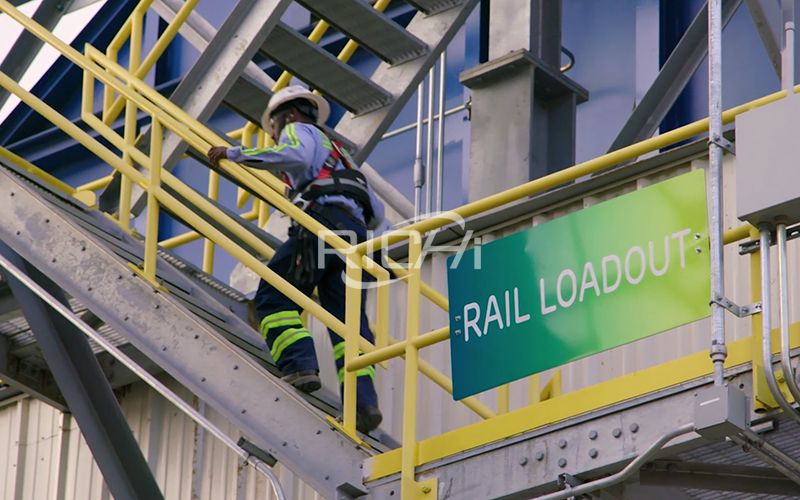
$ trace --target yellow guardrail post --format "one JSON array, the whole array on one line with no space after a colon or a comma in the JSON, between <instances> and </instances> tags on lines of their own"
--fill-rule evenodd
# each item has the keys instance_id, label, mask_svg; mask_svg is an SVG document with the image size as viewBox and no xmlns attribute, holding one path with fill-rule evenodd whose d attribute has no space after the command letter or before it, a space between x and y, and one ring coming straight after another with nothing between
<instances>
[{"instance_id":1,"label":"yellow guardrail post","mask_svg":"<svg viewBox=\"0 0 800 500\"><path fill-rule=\"evenodd\" d=\"M119 210L118 216L121 227L126 230L130 230L132 187L131 179L125 175L121 175ZM135 103L131 101L126 101L124 135L125 144L134 147L137 135L137 109ZM123 160L133 167L134 163L130 153L126 151L123 154Z\"/></svg>"},{"instance_id":2,"label":"yellow guardrail post","mask_svg":"<svg viewBox=\"0 0 800 500\"><path fill-rule=\"evenodd\" d=\"M541 402L541 378L540 374L534 374L528 378L528 404L531 405Z\"/></svg>"},{"instance_id":3,"label":"yellow guardrail post","mask_svg":"<svg viewBox=\"0 0 800 500\"><path fill-rule=\"evenodd\" d=\"M423 498L432 493L434 498L436 494L436 479L417 483L415 476L415 469L418 456L418 445L416 437L417 383L419 360L419 348L414 344L414 340L419 334L420 308L421 254L422 238L419 232L408 233L409 239L409 248L408 257L409 269L407 299L407 331L405 353L404 390L402 445L401 494L402 500L412 500Z\"/></svg>"},{"instance_id":4,"label":"yellow guardrail post","mask_svg":"<svg viewBox=\"0 0 800 500\"><path fill-rule=\"evenodd\" d=\"M497 388L497 414L504 414L509 412L510 406L510 384L505 384Z\"/></svg>"},{"instance_id":5,"label":"yellow guardrail post","mask_svg":"<svg viewBox=\"0 0 800 500\"><path fill-rule=\"evenodd\" d=\"M154 0L143 0L136 8L132 14L131 18L133 22L130 35L130 46L132 52L135 45L138 51L136 65L131 64L129 70L137 77L143 79L150 71L160 57L178 33L181 27L193 10L199 0L187 0L177 13L175 17L161 34L144 60L140 62L143 42L143 19L146 12ZM113 92L109 92L108 105L104 106L105 110L103 117L104 122L109 123L116 119L124 105L120 96L111 103ZM116 51L113 56L107 52L107 54L113 61L117 62Z\"/></svg>"},{"instance_id":6,"label":"yellow guardrail post","mask_svg":"<svg viewBox=\"0 0 800 500\"><path fill-rule=\"evenodd\" d=\"M207 238L204 241L202 271L208 274L213 274L215 251L215 245L213 241ZM208 185L208 198L214 201L218 201L219 197L220 179L220 175L213 170L209 170Z\"/></svg>"},{"instance_id":7,"label":"yellow guardrail post","mask_svg":"<svg viewBox=\"0 0 800 500\"><path fill-rule=\"evenodd\" d=\"M376 284L375 331L375 344L378 349L389 345L389 328L390 284L390 277L389 272L381 268L376 279ZM386 362L382 362L382 366L386 368Z\"/></svg>"},{"instance_id":8,"label":"yellow guardrail post","mask_svg":"<svg viewBox=\"0 0 800 500\"><path fill-rule=\"evenodd\" d=\"M361 322L362 288L361 282L362 278L362 270L359 264L359 255L352 252L346 252L346 296L345 319L346 330L345 345L345 357L344 364L358 357ZM357 441L356 428L357 382L357 372L348 372L345 368L344 376L343 425L345 432Z\"/></svg>"},{"instance_id":9,"label":"yellow guardrail post","mask_svg":"<svg viewBox=\"0 0 800 500\"><path fill-rule=\"evenodd\" d=\"M149 183L147 193L147 227L145 235L144 268L144 277L157 286L156 274L159 221L159 206L158 195L161 190L161 172L163 133L161 122L154 117L151 126L151 138Z\"/></svg>"}]
</instances>

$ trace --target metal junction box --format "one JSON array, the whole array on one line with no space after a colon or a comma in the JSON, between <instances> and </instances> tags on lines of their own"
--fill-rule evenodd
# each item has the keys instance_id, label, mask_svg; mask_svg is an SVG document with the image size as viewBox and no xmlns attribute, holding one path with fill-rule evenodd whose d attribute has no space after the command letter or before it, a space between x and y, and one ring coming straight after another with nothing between
<instances>
[{"instance_id":1,"label":"metal junction box","mask_svg":"<svg viewBox=\"0 0 800 500\"><path fill-rule=\"evenodd\" d=\"M737 215L739 219L747 221L756 226L762 223L780 223L791 224L800 221L800 96L794 95L762 107L743 113L736 118L736 159Z\"/></svg>"}]
</instances>

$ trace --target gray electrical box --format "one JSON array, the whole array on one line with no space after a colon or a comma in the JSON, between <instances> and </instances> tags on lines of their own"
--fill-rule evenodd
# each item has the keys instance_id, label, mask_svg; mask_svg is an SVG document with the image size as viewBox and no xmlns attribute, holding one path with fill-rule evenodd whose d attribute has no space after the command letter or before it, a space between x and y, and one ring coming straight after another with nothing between
<instances>
[{"instance_id":1,"label":"gray electrical box","mask_svg":"<svg viewBox=\"0 0 800 500\"><path fill-rule=\"evenodd\" d=\"M795 95L738 115L736 119L736 159L737 217L756 226L762 223L778 223L791 224L800 221L800 96Z\"/></svg>"}]
</instances>

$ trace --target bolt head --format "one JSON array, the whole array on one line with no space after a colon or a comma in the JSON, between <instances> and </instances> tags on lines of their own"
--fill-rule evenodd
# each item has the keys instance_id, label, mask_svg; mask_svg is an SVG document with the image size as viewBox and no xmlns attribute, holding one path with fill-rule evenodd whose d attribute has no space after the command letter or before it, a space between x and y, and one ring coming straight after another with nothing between
<instances>
[{"instance_id":1,"label":"bolt head","mask_svg":"<svg viewBox=\"0 0 800 500\"><path fill-rule=\"evenodd\" d=\"M521 457L519 461L519 465L524 467L525 466L526 466L528 462L528 458L526 457Z\"/></svg>"},{"instance_id":2,"label":"bolt head","mask_svg":"<svg viewBox=\"0 0 800 500\"><path fill-rule=\"evenodd\" d=\"M565 439L561 439L558 443L559 448L563 449L566 448L568 443L567 442Z\"/></svg>"},{"instance_id":3,"label":"bolt head","mask_svg":"<svg viewBox=\"0 0 800 500\"><path fill-rule=\"evenodd\" d=\"M545 455L544 452L540 451L536 453L535 458L536 460L540 462L543 461Z\"/></svg>"},{"instance_id":4,"label":"bolt head","mask_svg":"<svg viewBox=\"0 0 800 500\"><path fill-rule=\"evenodd\" d=\"M589 450L589 454L590 458L595 459L599 454L598 450L593 448Z\"/></svg>"},{"instance_id":5,"label":"bolt head","mask_svg":"<svg viewBox=\"0 0 800 500\"><path fill-rule=\"evenodd\" d=\"M629 428L632 433L637 433L639 429L639 425L637 423L634 423L630 424Z\"/></svg>"},{"instance_id":6,"label":"bolt head","mask_svg":"<svg viewBox=\"0 0 800 500\"><path fill-rule=\"evenodd\" d=\"M619 438L622 434L622 432L620 428L616 428L612 430L612 436L615 438Z\"/></svg>"},{"instance_id":7,"label":"bolt head","mask_svg":"<svg viewBox=\"0 0 800 500\"><path fill-rule=\"evenodd\" d=\"M561 468L565 468L567 464L567 460L565 458L561 458L558 462L558 466Z\"/></svg>"},{"instance_id":8,"label":"bolt head","mask_svg":"<svg viewBox=\"0 0 800 500\"><path fill-rule=\"evenodd\" d=\"M589 439L592 440L596 440L598 436L598 435L597 431L593 430L589 432Z\"/></svg>"}]
</instances>

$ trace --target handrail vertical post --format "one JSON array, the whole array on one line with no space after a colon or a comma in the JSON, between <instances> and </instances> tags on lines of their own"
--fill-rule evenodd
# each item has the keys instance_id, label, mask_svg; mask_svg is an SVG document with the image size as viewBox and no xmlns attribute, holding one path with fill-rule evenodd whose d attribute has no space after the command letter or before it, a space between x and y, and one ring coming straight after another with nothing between
<instances>
[{"instance_id":1,"label":"handrail vertical post","mask_svg":"<svg viewBox=\"0 0 800 500\"><path fill-rule=\"evenodd\" d=\"M152 131L151 135L149 183L147 197L147 228L145 238L144 263L144 276L152 283L156 283L157 251L159 223L159 211L158 192L160 192L163 133L162 125L158 119L154 117L152 121Z\"/></svg>"},{"instance_id":2,"label":"handrail vertical post","mask_svg":"<svg viewBox=\"0 0 800 500\"><path fill-rule=\"evenodd\" d=\"M426 494L431 492L431 485L417 483L415 479L415 469L418 456L418 444L416 438L416 431L419 355L419 350L413 341L419 334L420 308L421 256L422 238L419 232L409 232L408 262L409 274L407 281L407 332L405 356L403 419L401 469L401 494L402 500L413 500L420 497L420 493Z\"/></svg>"},{"instance_id":3,"label":"handrail vertical post","mask_svg":"<svg viewBox=\"0 0 800 500\"><path fill-rule=\"evenodd\" d=\"M528 377L528 404L531 405L541 402L541 376L537 373Z\"/></svg>"},{"instance_id":4,"label":"handrail vertical post","mask_svg":"<svg viewBox=\"0 0 800 500\"><path fill-rule=\"evenodd\" d=\"M375 344L377 348L382 348L389 345L389 323L390 279L389 274L386 270L380 269L377 280L376 297L376 307L375 322L376 326L375 337Z\"/></svg>"},{"instance_id":5,"label":"handrail vertical post","mask_svg":"<svg viewBox=\"0 0 800 500\"><path fill-rule=\"evenodd\" d=\"M213 241L209 239L205 239L204 242L203 254L202 271L208 274L213 274L215 254L216 247ZM208 185L208 196L211 201L219 201L220 176L215 170L209 170Z\"/></svg>"},{"instance_id":6,"label":"handrail vertical post","mask_svg":"<svg viewBox=\"0 0 800 500\"><path fill-rule=\"evenodd\" d=\"M118 217L120 226L126 231L130 229L131 209L132 183L129 176L122 174L121 177L119 209ZM124 132L124 141L127 146L134 146L137 135L137 108L135 103L131 101L126 101L126 106ZM135 163L128 150L123 153L123 160L131 166Z\"/></svg>"},{"instance_id":7,"label":"handrail vertical post","mask_svg":"<svg viewBox=\"0 0 800 500\"><path fill-rule=\"evenodd\" d=\"M356 439L357 372L347 372L345 366L357 358L359 351L359 345L361 322L362 284L362 270L359 264L359 255L351 247L346 256L346 270L345 324L346 328L345 349L345 355L343 367L343 426L346 433Z\"/></svg>"},{"instance_id":8,"label":"handrail vertical post","mask_svg":"<svg viewBox=\"0 0 800 500\"><path fill-rule=\"evenodd\" d=\"M497 414L504 414L509 412L510 406L510 384L505 384L497 388Z\"/></svg>"},{"instance_id":9,"label":"handrail vertical post","mask_svg":"<svg viewBox=\"0 0 800 500\"><path fill-rule=\"evenodd\" d=\"M723 243L722 175L723 142L722 129L722 94L721 90L722 76L721 68L722 62L722 0L708 0L709 42L709 86L708 90L709 110L709 187L710 209L709 232L710 240L712 315L712 337L710 354L714 367L714 385L724 385L724 363L727 356L727 348L725 344L725 309L717 303L717 299L725 295L724 278Z\"/></svg>"}]
</instances>

